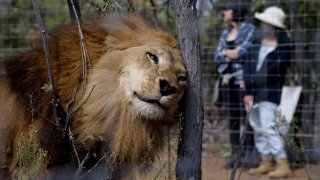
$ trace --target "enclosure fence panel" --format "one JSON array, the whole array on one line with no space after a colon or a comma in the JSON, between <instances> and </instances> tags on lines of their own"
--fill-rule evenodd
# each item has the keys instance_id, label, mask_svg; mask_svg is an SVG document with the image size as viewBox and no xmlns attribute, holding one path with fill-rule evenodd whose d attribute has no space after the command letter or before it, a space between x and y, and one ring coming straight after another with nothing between
<instances>
[{"instance_id":1,"label":"enclosure fence panel","mask_svg":"<svg viewBox=\"0 0 320 180\"><path fill-rule=\"evenodd\" d=\"M224 167L233 155L240 160L246 158L246 152L233 151L230 143L231 135L238 134L239 139L243 134L254 136L254 131L245 127L248 120L247 116L251 112L249 106L246 113L246 108L243 102L243 96L244 90L240 88L230 91L230 83L226 86L218 86L219 81L222 81L222 75L217 71L222 62L217 62L217 48L224 31L229 25L223 22L223 10L226 4L232 2L245 6L249 12L245 17L245 22L252 23L256 30L253 36L253 43L250 48L259 47L261 35L261 22L254 17L254 12L263 12L267 7L276 6L280 7L286 13L285 25L292 49L282 50L278 53L289 53L292 57L286 60L289 64L284 77L276 71L272 74L258 74L264 79L271 78L280 80L272 83L278 84L283 77L285 88L277 89L270 88L265 90L272 91L276 94L282 93L281 106L282 110L274 115L282 122L287 122L283 115L287 113L292 115L286 134L282 135L289 161L296 179L319 179L320 144L320 23L320 0L236 0L232 1L224 0L198 0L197 4L200 29L204 111L205 115L204 120L202 168L204 179L229 179L232 169ZM0 0L0 62L6 57L27 51L39 43L39 29L31 1ZM152 178L166 178L173 179L177 146L179 140L178 135L179 127L168 130L166 142L167 146L154 167ZM169 0L147 1L133 1L134 10L146 15L150 18L156 20L169 27L168 29L174 32L175 26ZM39 1L40 11L49 32L53 31L56 27L70 22L69 12L65 1L61 0L52 1L46 0ZM96 1L79 1L83 18L94 18L98 17ZM247 173L247 168L242 168L236 172L240 179L256 179ZM240 149L256 149L252 143L245 143L241 145L240 141L236 146ZM220 104L216 102L219 89L222 100ZM6 73L0 63L0 74ZM253 63L259 60L252 58L246 58ZM239 127L231 127L230 122L234 125ZM274 129L280 129L276 125ZM145 178L151 178L147 174Z\"/></svg>"}]
</instances>

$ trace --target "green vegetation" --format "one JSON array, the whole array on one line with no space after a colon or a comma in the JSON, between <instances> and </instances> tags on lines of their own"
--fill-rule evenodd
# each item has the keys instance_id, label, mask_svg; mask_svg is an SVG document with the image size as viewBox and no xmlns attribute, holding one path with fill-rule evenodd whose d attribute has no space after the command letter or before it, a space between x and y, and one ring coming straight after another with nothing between
<instances>
[{"instance_id":1,"label":"green vegetation","mask_svg":"<svg viewBox=\"0 0 320 180\"><path fill-rule=\"evenodd\" d=\"M21 52L25 51L31 47L38 42L38 38L40 34L39 28L33 8L32 1L21 0L17 0L10 4L6 3L0 4L1 6L5 7L3 12L0 13L4 16L0 16L0 48L0 58L17 54L17 52ZM56 0L52 1L46 0L37 0L38 2L42 18L48 31L54 30L58 25L65 24L70 22L69 12L66 0ZM98 14L93 12L95 11L95 7L88 2L81 4L81 9L83 17L91 17Z\"/></svg>"},{"instance_id":2,"label":"green vegetation","mask_svg":"<svg viewBox=\"0 0 320 180\"><path fill-rule=\"evenodd\" d=\"M19 179L23 180L36 179L40 174L41 176L40 172L44 172L48 164L49 159L47 151L39 146L39 145L36 141L37 134L38 130L32 125L31 124L30 129L30 130L27 135L23 135L18 142L17 157L19 164L20 169L19 170Z\"/></svg>"},{"instance_id":3,"label":"green vegetation","mask_svg":"<svg viewBox=\"0 0 320 180\"><path fill-rule=\"evenodd\" d=\"M231 149L229 144L221 144L223 145L219 146L219 150L218 151L221 156L227 158L225 157L230 157L231 155Z\"/></svg>"},{"instance_id":4,"label":"green vegetation","mask_svg":"<svg viewBox=\"0 0 320 180\"><path fill-rule=\"evenodd\" d=\"M276 128L279 132L279 134L283 137L287 151L290 153L294 154L294 161L299 162L301 163L303 160L305 165L304 168L306 174L310 179L310 174L308 170L310 161L309 160L308 154L306 149L304 145L302 144L297 144L297 142L294 136L294 135L300 127L294 122L298 119L293 119L293 123L292 121L290 125L285 117L280 113L282 112L278 112L276 116L278 120L276 126L273 128Z\"/></svg>"}]
</instances>

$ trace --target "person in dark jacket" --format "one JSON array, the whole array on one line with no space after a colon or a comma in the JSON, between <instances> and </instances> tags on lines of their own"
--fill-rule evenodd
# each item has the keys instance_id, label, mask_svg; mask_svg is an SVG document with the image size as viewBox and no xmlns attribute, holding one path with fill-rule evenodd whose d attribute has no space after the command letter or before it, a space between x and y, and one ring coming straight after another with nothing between
<instances>
[{"instance_id":1,"label":"person in dark jacket","mask_svg":"<svg viewBox=\"0 0 320 180\"><path fill-rule=\"evenodd\" d=\"M251 47L247 55L244 66L244 74L246 93L244 100L245 104L252 107L251 113L249 121L254 130L255 136L255 144L261 156L261 161L259 167L250 169L248 174L267 174L271 178L283 178L291 176L291 171L287 159L287 155L285 150L283 137L280 134L276 127L276 119L277 107L280 102L282 86L284 85L285 75L290 62L292 49L292 44L285 30L284 19L285 21L285 14L279 7L268 7L263 13L255 13L255 18L261 21L261 25L264 36L261 41ZM276 168L272 162L273 157L276 161Z\"/></svg>"},{"instance_id":2,"label":"person in dark jacket","mask_svg":"<svg viewBox=\"0 0 320 180\"><path fill-rule=\"evenodd\" d=\"M243 83L243 57L245 57L247 50L252 44L253 33L255 29L254 25L245 21L245 16L248 12L248 8L245 3L229 2L224 7L223 12L224 22L229 25L222 33L217 47L215 53L215 60L218 64L218 72L221 78L216 82L220 83L220 88L215 88L216 92L219 91L219 95L216 102L215 102L218 107L223 103L225 103L228 110L229 118L229 125L231 149L231 154L229 162L224 166L228 168L233 168L241 153L242 162L237 163L243 167L253 167L258 165L259 161L259 157L254 148L254 138L252 130L249 126L248 129L248 133L245 137L244 148L240 150L240 128L245 115L244 105L242 101L243 97L243 90L241 86Z\"/></svg>"}]
</instances>

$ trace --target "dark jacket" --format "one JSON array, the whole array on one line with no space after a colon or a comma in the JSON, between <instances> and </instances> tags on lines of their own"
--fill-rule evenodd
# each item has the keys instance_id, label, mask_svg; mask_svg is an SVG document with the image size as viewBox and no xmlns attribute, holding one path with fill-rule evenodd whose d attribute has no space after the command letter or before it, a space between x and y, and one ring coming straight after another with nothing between
<instances>
[{"instance_id":1,"label":"dark jacket","mask_svg":"<svg viewBox=\"0 0 320 180\"><path fill-rule=\"evenodd\" d=\"M288 67L290 65L291 55L293 48L292 44L287 35L283 30L279 30L277 37L277 46L275 50L268 54L262 65L261 69L257 73L256 69L259 56L259 52L261 45L261 40L257 40L251 47L248 51L247 55L244 62L244 77L246 88L246 95L254 95L254 102L257 103L263 101L269 101L278 104L280 103L281 93L282 87L284 84L285 75Z\"/></svg>"}]
</instances>

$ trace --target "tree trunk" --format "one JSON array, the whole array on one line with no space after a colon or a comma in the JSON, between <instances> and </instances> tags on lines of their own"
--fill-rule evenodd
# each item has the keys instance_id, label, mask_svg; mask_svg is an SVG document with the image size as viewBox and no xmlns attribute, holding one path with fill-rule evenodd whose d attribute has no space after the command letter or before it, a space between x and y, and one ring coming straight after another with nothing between
<instances>
[{"instance_id":1,"label":"tree trunk","mask_svg":"<svg viewBox=\"0 0 320 180\"><path fill-rule=\"evenodd\" d=\"M201 179L201 162L202 142L203 120L203 101L202 97L201 74L200 48L199 39L198 22L196 8L196 0L172 0L172 6L175 16L177 31L183 58L184 58L188 72L188 86L183 101L183 116L182 129L180 133L180 141L178 147L178 158L176 166L176 173L177 179Z\"/></svg>"}]
</instances>

